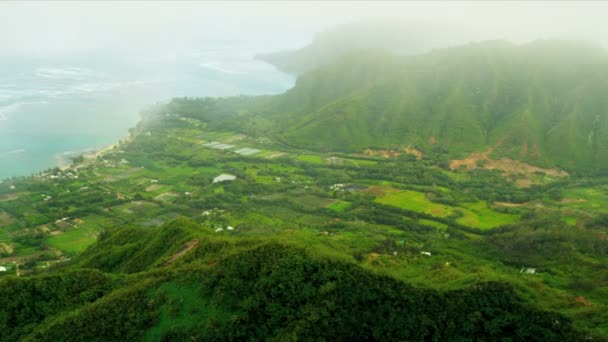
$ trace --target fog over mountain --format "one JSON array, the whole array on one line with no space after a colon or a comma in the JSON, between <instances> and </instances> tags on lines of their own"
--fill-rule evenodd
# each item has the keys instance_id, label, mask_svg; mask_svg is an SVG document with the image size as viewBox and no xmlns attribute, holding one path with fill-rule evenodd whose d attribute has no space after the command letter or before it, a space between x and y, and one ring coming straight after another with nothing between
<instances>
[{"instance_id":1,"label":"fog over mountain","mask_svg":"<svg viewBox=\"0 0 608 342\"><path fill-rule=\"evenodd\" d=\"M26 3L8 2L1 3L0 50L2 55L63 56L76 53L99 54L136 54L141 57L171 58L195 50L208 43L239 41L259 51L270 47L287 49L300 47L310 41L313 34L341 24L369 20L398 20L406 23L432 25L431 32L442 31L447 27L455 27L465 35L477 31L473 37L500 38L523 40L567 35L605 41L608 31L604 18L608 5L602 2L476 2L329 2L228 2L181 2L169 4L161 2L122 2L118 3L96 2L30 2Z\"/></svg>"}]
</instances>

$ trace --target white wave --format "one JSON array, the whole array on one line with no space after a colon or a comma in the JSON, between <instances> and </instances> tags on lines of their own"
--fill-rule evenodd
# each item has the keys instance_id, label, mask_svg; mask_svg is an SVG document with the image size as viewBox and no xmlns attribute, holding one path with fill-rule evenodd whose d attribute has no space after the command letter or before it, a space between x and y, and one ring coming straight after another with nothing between
<instances>
[{"instance_id":1,"label":"white wave","mask_svg":"<svg viewBox=\"0 0 608 342\"><path fill-rule=\"evenodd\" d=\"M19 102L13 103L9 105L4 106L0 106L0 121L7 121L9 117L9 113L10 114L19 110L22 106L27 105L42 104L46 104L49 102L45 101L22 101L24 102Z\"/></svg>"},{"instance_id":2,"label":"white wave","mask_svg":"<svg viewBox=\"0 0 608 342\"><path fill-rule=\"evenodd\" d=\"M1 95L0 93L0 101L7 101L11 100L15 98L15 96L11 94L2 93Z\"/></svg>"},{"instance_id":3,"label":"white wave","mask_svg":"<svg viewBox=\"0 0 608 342\"><path fill-rule=\"evenodd\" d=\"M24 149L17 149L13 150L4 152L0 152L0 157L3 156L15 155L24 153L27 151Z\"/></svg>"},{"instance_id":4,"label":"white wave","mask_svg":"<svg viewBox=\"0 0 608 342\"><path fill-rule=\"evenodd\" d=\"M104 76L97 72L88 69L84 69L75 67L55 68L49 67L44 67L42 68L38 68L34 73L34 75L41 78L54 79L58 79L79 80L83 79L99 77Z\"/></svg>"},{"instance_id":5,"label":"white wave","mask_svg":"<svg viewBox=\"0 0 608 342\"><path fill-rule=\"evenodd\" d=\"M221 73L230 74L245 74L245 72L229 69L222 66L217 62L216 62L210 61L212 62L204 62L199 64L199 66L208 69L221 72Z\"/></svg>"},{"instance_id":6,"label":"white wave","mask_svg":"<svg viewBox=\"0 0 608 342\"><path fill-rule=\"evenodd\" d=\"M21 103L14 103L9 105L1 107L0 108L0 121L7 121L8 119L8 114L9 114L18 110L23 104Z\"/></svg>"}]
</instances>

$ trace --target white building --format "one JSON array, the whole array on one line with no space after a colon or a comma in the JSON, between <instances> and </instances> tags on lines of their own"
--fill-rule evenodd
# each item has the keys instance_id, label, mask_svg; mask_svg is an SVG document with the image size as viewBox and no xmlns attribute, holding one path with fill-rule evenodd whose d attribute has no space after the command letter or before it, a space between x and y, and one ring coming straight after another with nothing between
<instances>
[{"instance_id":1,"label":"white building","mask_svg":"<svg viewBox=\"0 0 608 342\"><path fill-rule=\"evenodd\" d=\"M233 175L227 174L221 174L213 179L213 183L215 183L227 181L232 181L236 179L237 177Z\"/></svg>"},{"instance_id":2,"label":"white building","mask_svg":"<svg viewBox=\"0 0 608 342\"><path fill-rule=\"evenodd\" d=\"M7 270L8 269L4 266L0 266L0 272L6 272Z\"/></svg>"}]
</instances>

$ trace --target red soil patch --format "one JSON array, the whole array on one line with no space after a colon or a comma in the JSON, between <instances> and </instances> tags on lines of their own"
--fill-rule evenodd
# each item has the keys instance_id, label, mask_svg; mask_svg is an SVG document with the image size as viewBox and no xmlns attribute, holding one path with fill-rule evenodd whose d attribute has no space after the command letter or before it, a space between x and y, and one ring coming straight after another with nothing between
<instances>
[{"instance_id":1,"label":"red soil patch","mask_svg":"<svg viewBox=\"0 0 608 342\"><path fill-rule=\"evenodd\" d=\"M190 241L181 247L181 249L167 260L163 263L163 266L167 266L171 264L177 260L182 257L187 253L195 248L199 245L200 241L196 239Z\"/></svg>"},{"instance_id":2,"label":"red soil patch","mask_svg":"<svg viewBox=\"0 0 608 342\"><path fill-rule=\"evenodd\" d=\"M382 196L386 194L387 190L387 188L379 186L374 186L376 187L369 187L369 188L362 191L363 192L367 192L372 194L376 196Z\"/></svg>"},{"instance_id":3,"label":"red soil patch","mask_svg":"<svg viewBox=\"0 0 608 342\"><path fill-rule=\"evenodd\" d=\"M556 177L565 177L569 174L562 170L554 168L552 169L538 167L519 161L504 157L496 160L489 157L489 154L494 150L491 148L484 152L472 153L466 158L458 160L451 160L449 168L455 170L464 168L467 172L476 168L482 168L490 170L500 170L504 175L511 176L516 176L516 185L520 187L528 187L536 183L530 178L536 173L543 173L549 176Z\"/></svg>"},{"instance_id":4,"label":"red soil patch","mask_svg":"<svg viewBox=\"0 0 608 342\"><path fill-rule=\"evenodd\" d=\"M583 296L579 296L574 298L574 303L575 303L582 306L591 306L593 305L590 301L586 300Z\"/></svg>"}]
</instances>

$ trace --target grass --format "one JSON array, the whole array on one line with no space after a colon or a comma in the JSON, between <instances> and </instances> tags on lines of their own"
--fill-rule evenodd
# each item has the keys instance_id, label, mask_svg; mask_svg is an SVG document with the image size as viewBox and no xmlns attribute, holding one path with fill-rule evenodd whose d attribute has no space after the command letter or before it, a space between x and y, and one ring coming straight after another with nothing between
<instances>
[{"instance_id":1,"label":"grass","mask_svg":"<svg viewBox=\"0 0 608 342\"><path fill-rule=\"evenodd\" d=\"M304 208L312 210L324 208L330 206L334 201L329 198L325 198L309 195L305 195L293 199L292 201L304 207Z\"/></svg>"},{"instance_id":2,"label":"grass","mask_svg":"<svg viewBox=\"0 0 608 342\"><path fill-rule=\"evenodd\" d=\"M297 160L310 163L317 164L325 164L326 162L324 157L315 155L300 155L296 157Z\"/></svg>"},{"instance_id":3,"label":"grass","mask_svg":"<svg viewBox=\"0 0 608 342\"><path fill-rule=\"evenodd\" d=\"M499 226L516 222L520 219L518 215L501 213L491 210L484 201L478 201L480 202L466 203L462 205L466 209L462 211L464 216L458 219L457 222L461 224L482 229L490 229Z\"/></svg>"},{"instance_id":4,"label":"grass","mask_svg":"<svg viewBox=\"0 0 608 342\"><path fill-rule=\"evenodd\" d=\"M384 189L388 191L383 196L376 198L375 201L382 204L394 206L403 209L426 213L438 217L447 217L454 213L454 207L449 206L433 202L426 198L425 194L420 192L409 190L397 190L389 188Z\"/></svg>"},{"instance_id":5,"label":"grass","mask_svg":"<svg viewBox=\"0 0 608 342\"><path fill-rule=\"evenodd\" d=\"M515 222L519 220L518 215L500 213L490 209L484 201L463 204L462 207L455 207L433 202L428 199L424 193L411 190L398 190L390 188L384 188L385 194L378 197L375 201L382 204L394 206L400 208L419 212L443 218L459 213L463 216L455 220L459 223L468 226L481 229L490 229L499 226Z\"/></svg>"},{"instance_id":6,"label":"grass","mask_svg":"<svg viewBox=\"0 0 608 342\"><path fill-rule=\"evenodd\" d=\"M10 242L10 237L7 232L3 229L0 229L0 242Z\"/></svg>"},{"instance_id":7,"label":"grass","mask_svg":"<svg viewBox=\"0 0 608 342\"><path fill-rule=\"evenodd\" d=\"M338 212L342 212L346 210L351 207L352 203L340 200L337 200L326 207L329 209Z\"/></svg>"},{"instance_id":8,"label":"grass","mask_svg":"<svg viewBox=\"0 0 608 342\"><path fill-rule=\"evenodd\" d=\"M605 212L608 207L608 195L606 194L606 190L598 187L585 187L581 188L571 188L563 191L563 195L566 201L571 200L563 205L567 207L601 212Z\"/></svg>"},{"instance_id":9,"label":"grass","mask_svg":"<svg viewBox=\"0 0 608 342\"><path fill-rule=\"evenodd\" d=\"M84 251L91 245L95 243L97 239L97 230L91 227L82 227L68 231L62 234L49 237L47 240L48 245L52 247L60 250L69 254L78 254Z\"/></svg>"},{"instance_id":10,"label":"grass","mask_svg":"<svg viewBox=\"0 0 608 342\"><path fill-rule=\"evenodd\" d=\"M564 217L563 220L564 222L570 225L575 226L577 225L577 218L572 216L566 216L568 217Z\"/></svg>"},{"instance_id":11,"label":"grass","mask_svg":"<svg viewBox=\"0 0 608 342\"><path fill-rule=\"evenodd\" d=\"M435 227L439 229L440 230L446 230L448 226L446 224L439 222L431 220L423 219L419 219L418 222L425 225Z\"/></svg>"}]
</instances>

